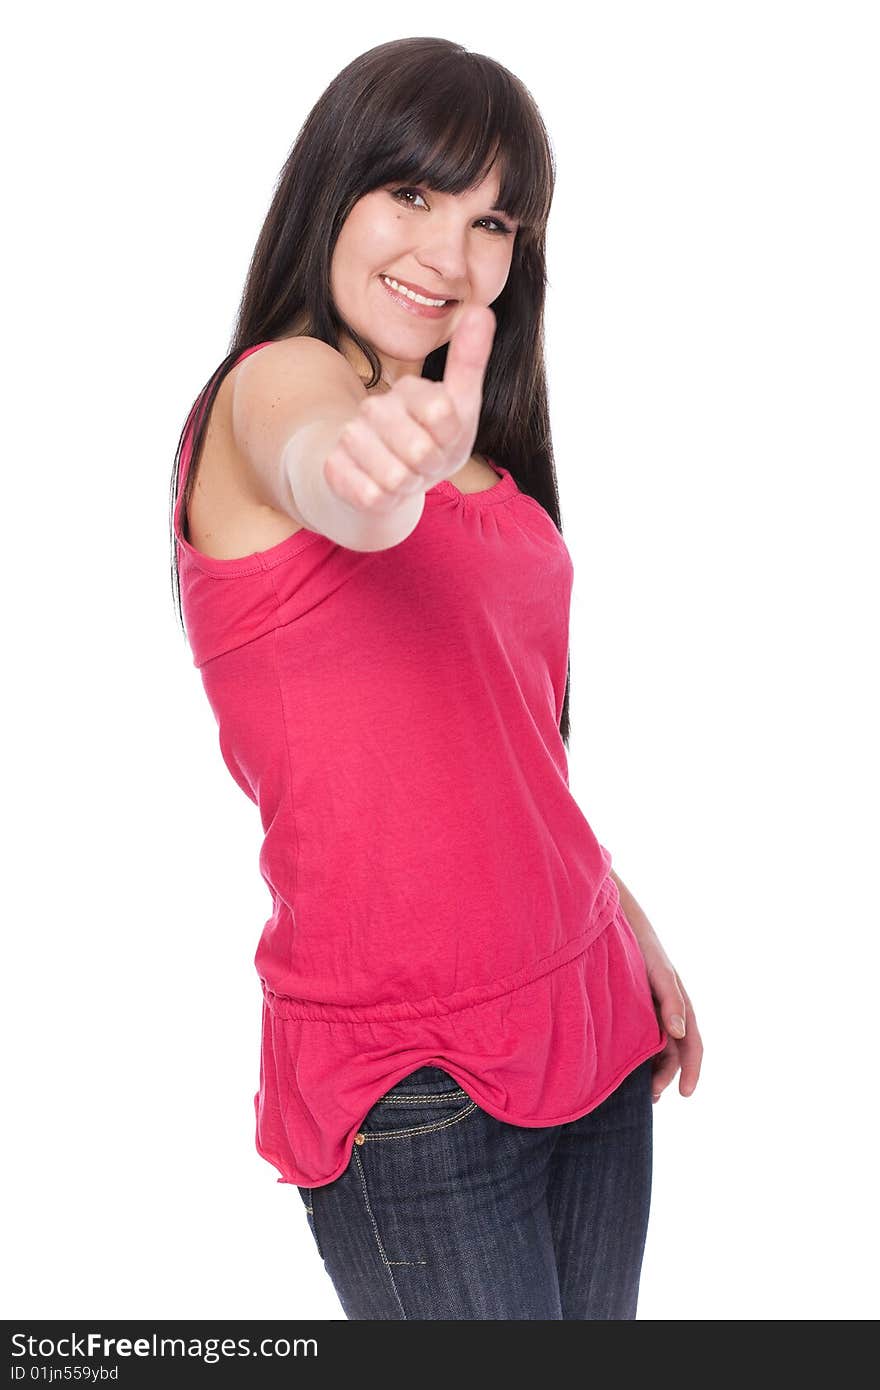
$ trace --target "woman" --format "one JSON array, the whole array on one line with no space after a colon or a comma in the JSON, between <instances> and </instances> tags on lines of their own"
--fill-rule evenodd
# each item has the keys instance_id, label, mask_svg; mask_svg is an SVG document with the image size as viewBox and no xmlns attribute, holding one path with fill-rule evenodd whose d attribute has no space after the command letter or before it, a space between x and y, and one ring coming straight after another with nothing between
<instances>
[{"instance_id":1,"label":"woman","mask_svg":"<svg viewBox=\"0 0 880 1390\"><path fill-rule=\"evenodd\" d=\"M257 1149L302 1196L311 1231L346 1315L353 1319L634 1319L651 1189L652 1103L681 1068L681 1094L695 1089L703 1050L690 1001L645 916L618 876L568 789L570 556L562 539L541 346L546 226L553 190L553 159L541 118L524 86L498 63L443 39L415 38L380 45L347 65L313 108L284 167L249 270L231 351L202 391L182 433L173 481L173 521L181 613L232 776L260 809L265 837L259 863L273 902L254 957L263 995L260 1085L255 1097Z\"/></svg>"}]
</instances>

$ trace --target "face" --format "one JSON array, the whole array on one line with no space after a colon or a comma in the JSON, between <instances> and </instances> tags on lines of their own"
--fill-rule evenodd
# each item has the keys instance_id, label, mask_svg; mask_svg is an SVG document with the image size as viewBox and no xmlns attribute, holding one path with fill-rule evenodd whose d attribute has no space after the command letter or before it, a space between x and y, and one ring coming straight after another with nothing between
<instances>
[{"instance_id":1,"label":"face","mask_svg":"<svg viewBox=\"0 0 880 1390\"><path fill-rule=\"evenodd\" d=\"M420 377L425 357L451 339L465 304L490 305L502 291L508 277L518 223L504 212L494 212L501 179L496 165L480 186L459 195L439 193L421 185L386 184L369 192L354 205L341 230L331 259L331 293L339 313L375 350L381 362L383 380L389 386L408 372ZM385 284L383 275L422 292L429 298L456 301L439 309L412 302ZM358 348L344 335L340 348L362 377L369 375L369 365Z\"/></svg>"}]
</instances>

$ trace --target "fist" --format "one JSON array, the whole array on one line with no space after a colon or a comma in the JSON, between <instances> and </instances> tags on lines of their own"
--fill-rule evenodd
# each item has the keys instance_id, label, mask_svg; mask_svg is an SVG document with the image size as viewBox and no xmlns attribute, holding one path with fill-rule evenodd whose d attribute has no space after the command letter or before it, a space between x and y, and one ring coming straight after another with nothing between
<instances>
[{"instance_id":1,"label":"fist","mask_svg":"<svg viewBox=\"0 0 880 1390\"><path fill-rule=\"evenodd\" d=\"M494 339L496 318L489 306L472 305L464 309L449 344L443 380L438 383L406 374L384 395L368 396L345 426L324 464L324 477L332 492L357 510L373 513L391 513L403 499L428 489L458 471L471 456L479 426L485 372Z\"/></svg>"}]
</instances>

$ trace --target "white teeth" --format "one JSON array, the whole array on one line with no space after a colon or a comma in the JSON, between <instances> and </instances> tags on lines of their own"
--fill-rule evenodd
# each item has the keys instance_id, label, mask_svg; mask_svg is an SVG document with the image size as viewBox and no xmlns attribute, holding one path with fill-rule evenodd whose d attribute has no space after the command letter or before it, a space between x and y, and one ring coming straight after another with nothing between
<instances>
[{"instance_id":1,"label":"white teeth","mask_svg":"<svg viewBox=\"0 0 880 1390\"><path fill-rule=\"evenodd\" d=\"M430 306L440 307L450 301L440 299L433 299L427 298L401 285L395 280L383 275L382 277L386 284L418 303Z\"/></svg>"}]
</instances>

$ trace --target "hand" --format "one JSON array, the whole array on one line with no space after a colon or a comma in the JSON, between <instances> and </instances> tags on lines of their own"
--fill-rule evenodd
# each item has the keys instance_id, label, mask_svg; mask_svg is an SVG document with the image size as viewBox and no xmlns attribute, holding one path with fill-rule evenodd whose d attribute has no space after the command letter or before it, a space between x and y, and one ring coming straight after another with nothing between
<instances>
[{"instance_id":1,"label":"hand","mask_svg":"<svg viewBox=\"0 0 880 1390\"><path fill-rule=\"evenodd\" d=\"M703 1044L690 998L649 923L646 930L633 928L644 958L658 1020L668 1035L666 1047L653 1058L652 1094L655 1103L680 1069L679 1092L684 1097L692 1095L698 1082L703 1054Z\"/></svg>"},{"instance_id":2,"label":"hand","mask_svg":"<svg viewBox=\"0 0 880 1390\"><path fill-rule=\"evenodd\" d=\"M471 305L464 309L449 344L443 381L436 382L406 374L384 395L368 396L345 426L324 464L324 477L332 492L357 510L372 513L393 512L404 498L425 490L457 472L471 456L479 425L484 377L496 329L495 313L487 306Z\"/></svg>"},{"instance_id":3,"label":"hand","mask_svg":"<svg viewBox=\"0 0 880 1390\"><path fill-rule=\"evenodd\" d=\"M641 950L659 1024L667 1034L666 1047L652 1058L652 1092L655 1103L681 1068L679 1091L685 1097L694 1093L699 1077L703 1054L703 1045L691 1000L665 952L648 918L616 872L611 871L620 891L624 913Z\"/></svg>"}]
</instances>

